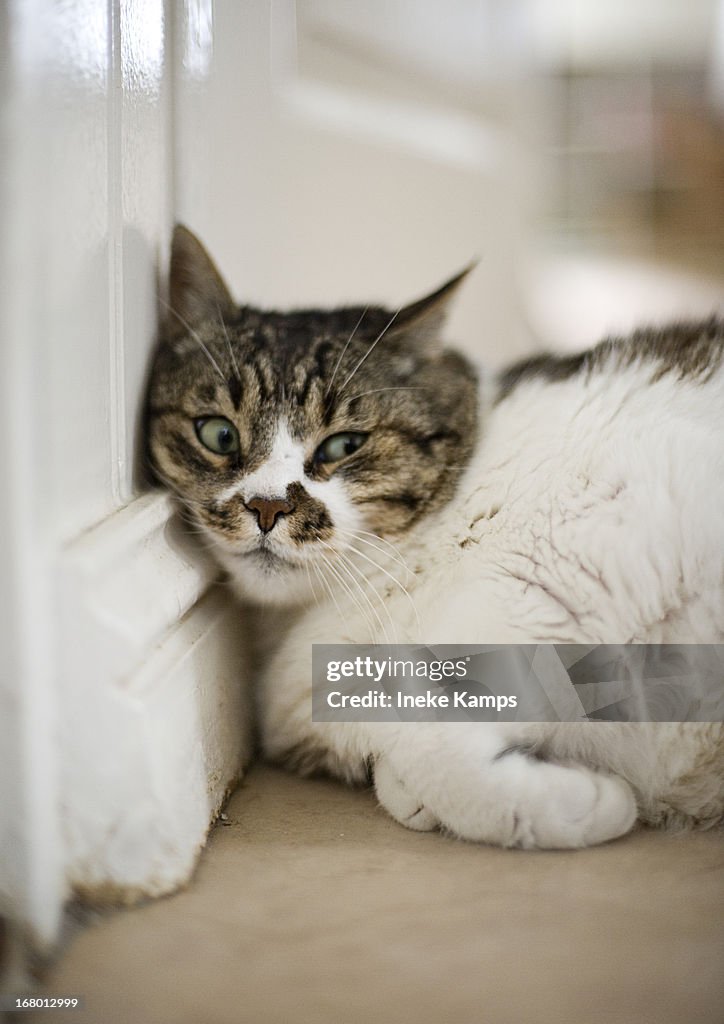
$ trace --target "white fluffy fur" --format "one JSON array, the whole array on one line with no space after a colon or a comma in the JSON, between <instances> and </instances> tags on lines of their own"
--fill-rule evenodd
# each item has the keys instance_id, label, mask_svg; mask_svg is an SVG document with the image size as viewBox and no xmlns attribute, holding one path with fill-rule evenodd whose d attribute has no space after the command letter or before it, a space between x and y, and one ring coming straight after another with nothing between
<instances>
[{"instance_id":1,"label":"white fluffy fur","mask_svg":"<svg viewBox=\"0 0 724 1024\"><path fill-rule=\"evenodd\" d=\"M380 640L435 643L536 642L722 642L724 638L724 374L720 371L701 384L677 380L671 373L650 384L651 364L595 374L583 389L580 380L523 383L499 407L483 410L482 440L453 501L392 548L371 536L354 539L346 553L368 580L358 592L339 562L336 577L321 565L333 594L300 611L265 671L260 699L264 747L273 758L292 751L322 751L326 767L347 779L360 779L374 762L377 796L394 818L413 828L443 827L468 839L525 847L578 847L607 840L629 831L638 813L647 821L714 824L722 813L722 726L714 725L385 723L361 725L316 724L311 721L310 644ZM522 749L495 758L517 744L539 752L539 758ZM334 545L343 549L351 538L341 533ZM406 577L400 559L413 571Z\"/></svg>"}]
</instances>

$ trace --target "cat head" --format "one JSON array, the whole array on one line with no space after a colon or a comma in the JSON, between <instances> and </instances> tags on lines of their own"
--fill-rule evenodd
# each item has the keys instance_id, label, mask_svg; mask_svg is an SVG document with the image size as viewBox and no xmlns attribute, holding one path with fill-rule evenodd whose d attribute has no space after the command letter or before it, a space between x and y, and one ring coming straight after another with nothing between
<instances>
[{"instance_id":1,"label":"cat head","mask_svg":"<svg viewBox=\"0 0 724 1024\"><path fill-rule=\"evenodd\" d=\"M241 590L254 601L281 604L305 599L314 566L344 565L345 552L404 534L426 515L449 500L475 443L477 401L475 372L461 355L440 346L439 334L447 303L467 270L430 295L396 312L373 306L279 313L237 306L207 253L192 233L178 225L172 243L169 313L152 368L147 403L147 451L152 471L176 496Z\"/></svg>"}]
</instances>

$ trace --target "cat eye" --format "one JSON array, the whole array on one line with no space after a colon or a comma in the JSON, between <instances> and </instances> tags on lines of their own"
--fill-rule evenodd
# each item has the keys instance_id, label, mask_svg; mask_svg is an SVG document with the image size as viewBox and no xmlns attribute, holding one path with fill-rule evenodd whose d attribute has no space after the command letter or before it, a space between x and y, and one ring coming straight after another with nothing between
<instances>
[{"instance_id":1,"label":"cat eye","mask_svg":"<svg viewBox=\"0 0 724 1024\"><path fill-rule=\"evenodd\" d=\"M328 437L317 449L314 456L314 462L318 464L336 462L354 453L364 444L368 437L366 433L350 432L343 432Z\"/></svg>"},{"instance_id":2,"label":"cat eye","mask_svg":"<svg viewBox=\"0 0 724 1024\"><path fill-rule=\"evenodd\" d=\"M225 455L239 452L239 436L236 427L226 419L219 416L196 420L194 425L198 439L208 449L218 454Z\"/></svg>"}]
</instances>

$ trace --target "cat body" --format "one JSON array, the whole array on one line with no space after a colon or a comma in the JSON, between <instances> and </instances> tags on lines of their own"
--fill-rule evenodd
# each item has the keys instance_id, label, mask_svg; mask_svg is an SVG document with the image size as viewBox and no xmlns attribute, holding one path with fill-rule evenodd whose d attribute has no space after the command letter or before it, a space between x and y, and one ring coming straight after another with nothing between
<instances>
[{"instance_id":1,"label":"cat body","mask_svg":"<svg viewBox=\"0 0 724 1024\"><path fill-rule=\"evenodd\" d=\"M720 643L724 633L724 328L716 319L606 343L578 357L538 358L491 378L439 344L441 314L459 279L396 315L380 310L311 314L312 321L236 309L203 249L181 228L172 269L172 306L183 319L158 355L149 400L151 461L210 539L238 594L261 620L257 632L273 638L260 670L257 706L265 754L301 772L326 771L353 782L373 775L378 799L397 820L417 830L441 827L467 839L524 847L579 847L628 832L637 816L651 823L711 827L724 816L724 728L719 723L313 723L311 716L310 652L312 643ZM206 460L188 427L173 426L179 409L196 426L228 417L246 459L234 466L227 452ZM199 372L207 355L217 367L219 383L204 369L208 398L199 397ZM229 385L233 361L241 381Z\"/></svg>"},{"instance_id":2,"label":"cat body","mask_svg":"<svg viewBox=\"0 0 724 1024\"><path fill-rule=\"evenodd\" d=\"M724 445L724 375L720 372L705 384L681 381L674 371L651 380L661 366L646 360L621 368L614 354L584 381L578 374L557 382L530 376L496 404L488 397L481 412L481 441L452 501L396 544L398 557L416 570L409 580L400 572L408 594L367 563L363 568L385 609L374 629L377 642L476 643L719 643L724 635ZM630 828L634 814L630 795L624 789L597 794L603 780L549 763L542 778L542 762L578 763L615 774L634 787L640 816L651 823L715 823L721 815L724 786L724 734L720 725L620 723L570 724L313 724L310 717L309 644L362 642L370 638L370 614L347 594L337 595L337 615L326 606L309 608L293 626L264 674L260 705L266 749L271 756L306 771L322 769L361 780L372 757L378 794L393 816L412 827L443 825L461 836L516 845L582 845ZM589 798L592 806L573 829L565 815L553 833L554 810L539 802L541 786L551 800L558 783L562 803L579 814ZM697 765L719 754L707 783L696 777ZM454 793L450 773L460 759L459 793ZM479 762L484 740L490 751L478 775L471 767ZM399 572L399 565L372 551L383 567ZM498 771L503 792L486 794ZM529 794L529 801L508 793L506 787ZM394 780L380 778L383 763ZM687 794L680 781L693 775Z\"/></svg>"}]
</instances>

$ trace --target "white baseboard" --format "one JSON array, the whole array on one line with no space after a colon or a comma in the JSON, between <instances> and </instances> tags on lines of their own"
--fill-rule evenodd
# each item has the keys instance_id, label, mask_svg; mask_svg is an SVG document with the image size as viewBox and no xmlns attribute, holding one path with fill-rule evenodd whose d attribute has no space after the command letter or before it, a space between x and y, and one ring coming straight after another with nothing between
<instances>
[{"instance_id":1,"label":"white baseboard","mask_svg":"<svg viewBox=\"0 0 724 1024\"><path fill-rule=\"evenodd\" d=\"M207 832L230 786L238 779L250 754L249 676L243 621L229 591L213 584L215 569L198 556L174 523L171 504L165 495L144 495L71 545L64 553L60 572L61 750L66 876L70 887L96 899L131 900L170 891L188 879Z\"/></svg>"}]
</instances>

